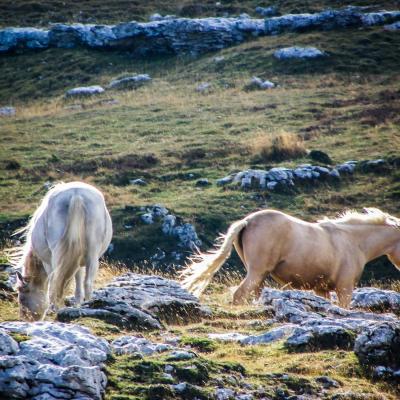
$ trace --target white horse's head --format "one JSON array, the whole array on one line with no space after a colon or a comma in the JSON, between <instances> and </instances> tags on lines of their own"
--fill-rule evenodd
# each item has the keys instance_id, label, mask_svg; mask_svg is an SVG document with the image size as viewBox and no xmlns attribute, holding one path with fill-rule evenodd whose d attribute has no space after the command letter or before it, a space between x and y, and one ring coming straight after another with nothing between
<instances>
[{"instance_id":1,"label":"white horse's head","mask_svg":"<svg viewBox=\"0 0 400 400\"><path fill-rule=\"evenodd\" d=\"M21 273L17 272L17 280L18 298L20 310L20 318L29 321L35 321L43 319L49 306L48 296L42 285L37 285L34 277L23 277Z\"/></svg>"}]
</instances>

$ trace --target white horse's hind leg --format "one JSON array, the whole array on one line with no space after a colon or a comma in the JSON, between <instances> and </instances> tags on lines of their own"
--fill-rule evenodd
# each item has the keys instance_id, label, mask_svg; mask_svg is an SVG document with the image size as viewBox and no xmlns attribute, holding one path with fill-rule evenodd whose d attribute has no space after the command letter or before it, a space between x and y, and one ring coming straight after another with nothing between
<instances>
[{"instance_id":1,"label":"white horse's hind leg","mask_svg":"<svg viewBox=\"0 0 400 400\"><path fill-rule=\"evenodd\" d=\"M86 301L90 300L93 291L94 283L95 280L97 275L99 264L98 256L91 255L93 256L88 256L86 264L86 273L84 283L84 290L85 294L84 299Z\"/></svg>"},{"instance_id":2,"label":"white horse's hind leg","mask_svg":"<svg viewBox=\"0 0 400 400\"><path fill-rule=\"evenodd\" d=\"M79 268L75 275L75 305L79 305L83 302L84 298L84 287L83 283L84 283L85 270L82 266L81 268Z\"/></svg>"}]
</instances>

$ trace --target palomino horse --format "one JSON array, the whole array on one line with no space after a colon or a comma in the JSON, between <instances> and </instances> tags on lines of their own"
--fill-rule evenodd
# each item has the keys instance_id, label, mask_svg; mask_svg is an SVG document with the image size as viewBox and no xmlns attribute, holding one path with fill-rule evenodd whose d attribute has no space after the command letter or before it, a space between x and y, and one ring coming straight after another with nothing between
<instances>
[{"instance_id":1,"label":"palomino horse","mask_svg":"<svg viewBox=\"0 0 400 400\"><path fill-rule=\"evenodd\" d=\"M112 224L102 193L91 185L79 182L57 184L48 192L26 227L20 231L25 231L26 242L22 249L22 254L18 264L22 269L22 274L17 272L17 281L21 318L32 320L42 319L45 315L50 303L56 307L60 306L65 294L66 287L75 276L75 300L77 304L91 297L94 281L98 270L99 258L106 250L111 240L112 234Z\"/></svg>"},{"instance_id":2,"label":"palomino horse","mask_svg":"<svg viewBox=\"0 0 400 400\"><path fill-rule=\"evenodd\" d=\"M365 209L365 213L347 212L337 219L325 219L316 223L309 223L275 210L266 210L253 213L231 225L223 239L222 245L212 253L200 254L183 273L183 284L192 294L200 295L230 254L233 244L247 270L247 275L234 293L233 300L235 304L241 303L252 294L259 296L265 279L269 274L279 283L296 289L312 289L319 295L329 299L331 290L335 290L341 306L347 308L350 303L353 290L359 279L367 262L380 256L386 254L394 265L400 270L400 220L377 209Z\"/></svg>"}]
</instances>

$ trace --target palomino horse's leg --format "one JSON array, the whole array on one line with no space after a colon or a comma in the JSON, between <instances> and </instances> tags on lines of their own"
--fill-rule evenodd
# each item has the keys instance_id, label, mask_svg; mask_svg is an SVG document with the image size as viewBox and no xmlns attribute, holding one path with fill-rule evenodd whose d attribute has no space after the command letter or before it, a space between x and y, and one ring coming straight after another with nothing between
<instances>
[{"instance_id":1,"label":"palomino horse's leg","mask_svg":"<svg viewBox=\"0 0 400 400\"><path fill-rule=\"evenodd\" d=\"M352 298L353 286L342 287L338 286L336 289L336 291L338 298L340 307L347 309L349 306Z\"/></svg>"},{"instance_id":2,"label":"palomino horse's leg","mask_svg":"<svg viewBox=\"0 0 400 400\"><path fill-rule=\"evenodd\" d=\"M247 300L252 294L257 296L260 294L263 283L265 279L265 274L255 273L250 270L247 274L246 278L244 279L236 290L233 296L233 304L240 304Z\"/></svg>"},{"instance_id":3,"label":"palomino horse's leg","mask_svg":"<svg viewBox=\"0 0 400 400\"><path fill-rule=\"evenodd\" d=\"M85 269L82 267L77 270L77 271L75 275L75 304L78 305L82 303L84 299L84 285L83 287Z\"/></svg>"},{"instance_id":4,"label":"palomino horse's leg","mask_svg":"<svg viewBox=\"0 0 400 400\"><path fill-rule=\"evenodd\" d=\"M96 278L99 265L99 261L97 256L95 255L91 255L87 257L86 268L86 273L84 283L84 290L85 294L84 299L86 301L90 300L90 299L92 295L95 278Z\"/></svg>"},{"instance_id":5,"label":"palomino horse's leg","mask_svg":"<svg viewBox=\"0 0 400 400\"><path fill-rule=\"evenodd\" d=\"M331 300L330 291L325 289L317 288L319 289L314 289L314 290L317 295L322 297L328 300Z\"/></svg>"}]
</instances>

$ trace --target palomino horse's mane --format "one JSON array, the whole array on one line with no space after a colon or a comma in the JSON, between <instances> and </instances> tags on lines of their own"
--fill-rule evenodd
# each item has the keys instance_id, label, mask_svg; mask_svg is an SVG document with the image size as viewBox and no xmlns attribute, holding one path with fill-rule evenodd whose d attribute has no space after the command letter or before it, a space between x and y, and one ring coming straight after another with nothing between
<instances>
[{"instance_id":1,"label":"palomino horse's mane","mask_svg":"<svg viewBox=\"0 0 400 400\"><path fill-rule=\"evenodd\" d=\"M38 268L42 266L41 262L32 254L31 237L33 228L36 222L47 206L50 196L64 185L63 181L53 185L42 200L38 208L37 208L28 222L25 226L16 230L13 235L17 235L21 234L21 238L24 239L24 243L10 250L11 264L18 269L21 268L24 276L35 276Z\"/></svg>"},{"instance_id":2,"label":"palomino horse's mane","mask_svg":"<svg viewBox=\"0 0 400 400\"><path fill-rule=\"evenodd\" d=\"M400 219L395 217L376 208L364 208L364 213L360 213L354 210L350 210L346 211L340 215L336 218L331 219L326 217L322 220L317 221L319 222L330 222L336 224L343 224L360 225L364 224L383 225L392 226L396 228L400 228Z\"/></svg>"}]
</instances>

